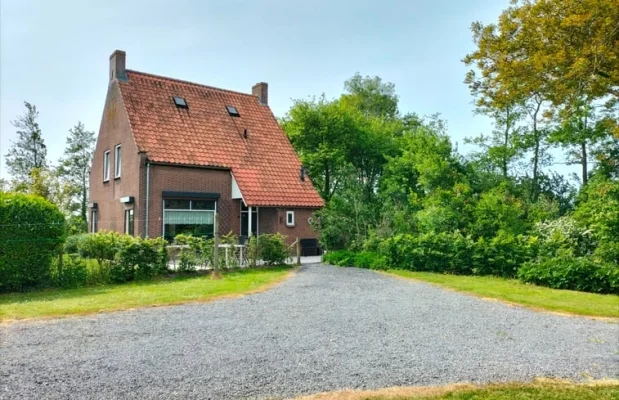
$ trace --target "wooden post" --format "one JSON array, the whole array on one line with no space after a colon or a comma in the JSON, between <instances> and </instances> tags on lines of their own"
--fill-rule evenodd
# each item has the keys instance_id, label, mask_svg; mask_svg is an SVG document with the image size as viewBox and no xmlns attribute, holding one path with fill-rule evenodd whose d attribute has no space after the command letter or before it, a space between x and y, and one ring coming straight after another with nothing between
<instances>
[{"instance_id":1,"label":"wooden post","mask_svg":"<svg viewBox=\"0 0 619 400\"><path fill-rule=\"evenodd\" d=\"M296 241L296 251L297 261L296 265L299 266L301 265L301 248L299 239L297 236Z\"/></svg>"},{"instance_id":2,"label":"wooden post","mask_svg":"<svg viewBox=\"0 0 619 400\"><path fill-rule=\"evenodd\" d=\"M213 271L211 277L213 279L221 279L221 275L219 269L219 214L215 212L214 219L214 238L213 261Z\"/></svg>"}]
</instances>

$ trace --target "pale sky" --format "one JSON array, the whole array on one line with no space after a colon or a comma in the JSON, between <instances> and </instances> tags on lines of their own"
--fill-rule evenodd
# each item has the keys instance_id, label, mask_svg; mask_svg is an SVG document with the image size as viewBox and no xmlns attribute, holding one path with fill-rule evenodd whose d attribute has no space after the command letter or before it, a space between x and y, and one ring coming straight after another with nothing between
<instances>
[{"instance_id":1,"label":"pale sky","mask_svg":"<svg viewBox=\"0 0 619 400\"><path fill-rule=\"evenodd\" d=\"M117 48L127 51L127 68L244 92L251 92L251 86L258 81L269 82L269 103L277 118L286 114L294 99L323 94L333 99L342 93L344 81L358 71L363 75L378 75L385 81L393 82L400 97L400 111L425 115L439 113L448 121L449 133L462 150L464 137L491 132L488 118L473 115L472 98L463 80L467 69L460 60L474 48L469 28L472 21L494 22L509 0L294 1L286 0L234 1L144 0L67 1L0 0L0 176L7 177L4 157L16 133L11 121L24 112L23 100L35 104L40 112L39 121L48 150L48 160L55 164L62 154L68 130L81 120L89 130L98 132L108 84L109 55Z\"/></svg>"}]
</instances>

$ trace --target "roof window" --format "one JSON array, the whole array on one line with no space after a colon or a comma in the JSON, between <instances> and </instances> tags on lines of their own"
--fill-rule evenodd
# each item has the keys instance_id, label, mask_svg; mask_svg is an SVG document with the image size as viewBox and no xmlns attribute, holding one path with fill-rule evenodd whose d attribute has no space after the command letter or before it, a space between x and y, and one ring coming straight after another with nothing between
<instances>
[{"instance_id":1,"label":"roof window","mask_svg":"<svg viewBox=\"0 0 619 400\"><path fill-rule=\"evenodd\" d=\"M185 99L181 97L175 97L177 96L173 97L175 105L179 108L183 108L187 109L188 107L187 103Z\"/></svg>"},{"instance_id":2,"label":"roof window","mask_svg":"<svg viewBox=\"0 0 619 400\"><path fill-rule=\"evenodd\" d=\"M226 108L230 116L235 117L239 117L240 115L236 107L232 106L226 106Z\"/></svg>"}]
</instances>

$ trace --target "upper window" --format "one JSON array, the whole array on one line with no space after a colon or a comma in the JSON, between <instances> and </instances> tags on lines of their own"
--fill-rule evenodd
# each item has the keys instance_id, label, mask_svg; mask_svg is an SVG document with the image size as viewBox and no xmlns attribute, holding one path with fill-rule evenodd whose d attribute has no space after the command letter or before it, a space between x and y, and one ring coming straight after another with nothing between
<instances>
[{"instance_id":1,"label":"upper window","mask_svg":"<svg viewBox=\"0 0 619 400\"><path fill-rule=\"evenodd\" d=\"M110 176L110 152L109 150L104 153L103 168L103 178L104 182L108 181Z\"/></svg>"},{"instance_id":2,"label":"upper window","mask_svg":"<svg viewBox=\"0 0 619 400\"><path fill-rule=\"evenodd\" d=\"M120 178L121 174L121 168L122 156L121 145L117 145L115 148L115 152L114 159L115 162L114 167L114 177L116 178Z\"/></svg>"},{"instance_id":3,"label":"upper window","mask_svg":"<svg viewBox=\"0 0 619 400\"><path fill-rule=\"evenodd\" d=\"M240 115L236 107L232 106L226 106L226 108L230 116L237 117L241 116Z\"/></svg>"},{"instance_id":4,"label":"upper window","mask_svg":"<svg viewBox=\"0 0 619 400\"><path fill-rule=\"evenodd\" d=\"M286 225L289 226L294 226L295 224L295 218L294 211L287 211L286 214Z\"/></svg>"},{"instance_id":5,"label":"upper window","mask_svg":"<svg viewBox=\"0 0 619 400\"><path fill-rule=\"evenodd\" d=\"M177 96L173 97L175 105L180 108L188 108L188 105L185 99L181 97L175 97Z\"/></svg>"}]
</instances>

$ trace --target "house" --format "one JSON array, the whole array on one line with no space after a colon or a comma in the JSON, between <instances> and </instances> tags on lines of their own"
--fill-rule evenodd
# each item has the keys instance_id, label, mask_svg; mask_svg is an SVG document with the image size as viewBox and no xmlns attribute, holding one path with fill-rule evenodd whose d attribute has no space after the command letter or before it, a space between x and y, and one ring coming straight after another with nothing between
<instances>
[{"instance_id":1,"label":"house","mask_svg":"<svg viewBox=\"0 0 619 400\"><path fill-rule=\"evenodd\" d=\"M268 106L268 86L265 82L254 85L251 94L232 91L126 69L126 53L117 49L110 57L108 92L90 174L90 198L89 231L110 230L139 236L172 238L181 232L210 237L214 232L214 214L219 213L220 233L232 232L239 237L276 232L286 235L289 243L298 238L316 238L311 222L313 213L323 205L323 201L313 186L291 144Z\"/></svg>"}]
</instances>

